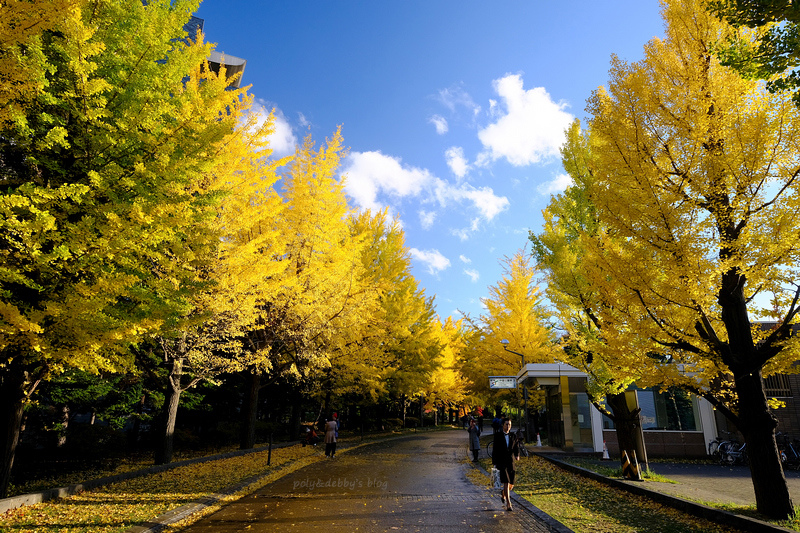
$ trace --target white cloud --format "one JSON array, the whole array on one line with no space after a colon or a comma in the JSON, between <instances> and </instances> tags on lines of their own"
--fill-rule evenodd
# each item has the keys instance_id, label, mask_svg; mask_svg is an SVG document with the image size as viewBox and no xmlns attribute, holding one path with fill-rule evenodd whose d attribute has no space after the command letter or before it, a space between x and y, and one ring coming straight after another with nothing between
<instances>
[{"instance_id":1,"label":"white cloud","mask_svg":"<svg viewBox=\"0 0 800 533\"><path fill-rule=\"evenodd\" d=\"M460 179L466 175L469 169L469 166L464 154L463 148L454 146L446 150L445 155L446 161L448 166L453 173L455 175Z\"/></svg>"},{"instance_id":2,"label":"white cloud","mask_svg":"<svg viewBox=\"0 0 800 533\"><path fill-rule=\"evenodd\" d=\"M463 228L461 229L451 229L450 232L453 235L459 238L459 240L463 242L468 240L470 235L470 228Z\"/></svg>"},{"instance_id":3,"label":"white cloud","mask_svg":"<svg viewBox=\"0 0 800 533\"><path fill-rule=\"evenodd\" d=\"M375 210L380 209L381 205L378 200L378 195L382 193L395 198L400 198L419 195L425 187L436 178L427 170L401 165L401 159L385 155L378 151L352 152L345 161L343 174L346 174L346 191L362 208Z\"/></svg>"},{"instance_id":4,"label":"white cloud","mask_svg":"<svg viewBox=\"0 0 800 533\"><path fill-rule=\"evenodd\" d=\"M458 107L463 107L470 111L473 116L477 115L481 111L481 106L477 105L469 94L460 87L453 87L440 90L438 97L439 101L452 112L456 111Z\"/></svg>"},{"instance_id":5,"label":"white cloud","mask_svg":"<svg viewBox=\"0 0 800 533\"><path fill-rule=\"evenodd\" d=\"M464 273L468 276L470 277L472 282L475 283L478 281L479 277L479 273L477 270L471 269L464 269Z\"/></svg>"},{"instance_id":6,"label":"white cloud","mask_svg":"<svg viewBox=\"0 0 800 533\"><path fill-rule=\"evenodd\" d=\"M269 137L269 147L272 151L272 157L279 158L294 154L298 141L289 122L281 110L264 100L257 100L250 109L249 113L256 116L256 122L253 127L262 127L272 111L274 116L273 125L274 131Z\"/></svg>"},{"instance_id":7,"label":"white cloud","mask_svg":"<svg viewBox=\"0 0 800 533\"><path fill-rule=\"evenodd\" d=\"M500 118L477 133L485 149L476 160L483 165L504 157L513 166L524 166L538 163L558 155L565 138L564 132L574 118L564 110L568 106L563 102L553 102L543 86L524 91L521 75L508 75L493 82L494 89L500 97L506 113L493 109Z\"/></svg>"},{"instance_id":8,"label":"white cloud","mask_svg":"<svg viewBox=\"0 0 800 533\"><path fill-rule=\"evenodd\" d=\"M300 126L304 128L309 126L312 124L311 123L305 116L302 112L298 112L298 122Z\"/></svg>"},{"instance_id":9,"label":"white cloud","mask_svg":"<svg viewBox=\"0 0 800 533\"><path fill-rule=\"evenodd\" d=\"M462 255L459 256L459 258L462 262L466 264L470 264L472 262L471 259L470 259L462 254Z\"/></svg>"},{"instance_id":10,"label":"white cloud","mask_svg":"<svg viewBox=\"0 0 800 533\"><path fill-rule=\"evenodd\" d=\"M409 251L410 255L415 259L427 265L427 269L430 274L436 274L450 267L450 261L437 250L430 250L422 251L412 247Z\"/></svg>"},{"instance_id":11,"label":"white cloud","mask_svg":"<svg viewBox=\"0 0 800 533\"><path fill-rule=\"evenodd\" d=\"M573 184L572 178L567 174L558 174L553 180L544 183L537 186L537 191L543 195L547 195L561 192Z\"/></svg>"},{"instance_id":12,"label":"white cloud","mask_svg":"<svg viewBox=\"0 0 800 533\"><path fill-rule=\"evenodd\" d=\"M294 154L298 143L297 137L294 134L291 126L285 118L282 113L276 113L275 120L275 131L270 137L270 146L273 151L273 156L277 157L281 157Z\"/></svg>"},{"instance_id":13,"label":"white cloud","mask_svg":"<svg viewBox=\"0 0 800 533\"><path fill-rule=\"evenodd\" d=\"M445 205L451 200L458 202L469 200L486 220L491 220L501 212L507 208L510 203L506 197L500 197L495 195L492 189L488 187L476 188L468 184L464 184L459 187L453 187L439 179L436 194L440 204Z\"/></svg>"},{"instance_id":14,"label":"white cloud","mask_svg":"<svg viewBox=\"0 0 800 533\"><path fill-rule=\"evenodd\" d=\"M420 210L419 213L420 223L424 230L430 229L433 225L436 218L436 212L429 212L424 210Z\"/></svg>"},{"instance_id":15,"label":"white cloud","mask_svg":"<svg viewBox=\"0 0 800 533\"><path fill-rule=\"evenodd\" d=\"M402 164L402 159L375 152L352 152L343 163L343 173L346 177L345 186L347 192L361 208L376 210L381 208L383 200L400 200L420 197L423 202L437 202L442 208L452 203L471 203L483 219L491 220L509 205L508 198L496 196L491 188L485 187L479 189L467 184L454 185L431 174L428 170Z\"/></svg>"},{"instance_id":16,"label":"white cloud","mask_svg":"<svg viewBox=\"0 0 800 533\"><path fill-rule=\"evenodd\" d=\"M448 122L445 118L439 115L434 115L427 121L434 125L438 134L442 135L446 134L449 130Z\"/></svg>"}]
</instances>

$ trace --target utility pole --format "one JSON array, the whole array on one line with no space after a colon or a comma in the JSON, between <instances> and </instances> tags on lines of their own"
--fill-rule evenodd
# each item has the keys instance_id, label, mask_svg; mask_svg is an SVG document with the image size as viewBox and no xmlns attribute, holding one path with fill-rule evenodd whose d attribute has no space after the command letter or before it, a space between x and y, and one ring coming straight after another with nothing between
<instances>
[{"instance_id":1,"label":"utility pole","mask_svg":"<svg viewBox=\"0 0 800 533\"><path fill-rule=\"evenodd\" d=\"M527 402L528 399L527 388L524 381L523 382L524 415L525 425L524 438L525 442L530 442L529 431L529 422ZM506 339L502 339L501 342L505 351L520 356L522 359L522 365L523 369L526 367L524 354L508 349L509 341Z\"/></svg>"}]
</instances>

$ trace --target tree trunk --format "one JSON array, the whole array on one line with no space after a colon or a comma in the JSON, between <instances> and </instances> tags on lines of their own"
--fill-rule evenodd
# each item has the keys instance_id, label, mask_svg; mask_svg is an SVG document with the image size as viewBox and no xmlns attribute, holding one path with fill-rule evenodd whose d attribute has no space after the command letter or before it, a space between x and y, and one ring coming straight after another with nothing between
<instances>
[{"instance_id":1,"label":"tree trunk","mask_svg":"<svg viewBox=\"0 0 800 533\"><path fill-rule=\"evenodd\" d=\"M261 382L261 375L255 371L245 372L245 392L243 401L240 434L240 449L252 449L255 445L255 430L257 418L259 393Z\"/></svg>"},{"instance_id":2,"label":"tree trunk","mask_svg":"<svg viewBox=\"0 0 800 533\"><path fill-rule=\"evenodd\" d=\"M175 359L170 373L163 415L163 427L164 431L161 442L156 448L154 460L156 465L171 463L174 447L174 433L181 391L180 383L182 374L182 359Z\"/></svg>"},{"instance_id":3,"label":"tree trunk","mask_svg":"<svg viewBox=\"0 0 800 533\"><path fill-rule=\"evenodd\" d=\"M775 438L776 419L769 410L760 371L752 374L747 374L735 379L740 408L739 417L740 421L739 428L745 438L747 455L756 498L756 504L758 512L772 519L783 520L793 516L794 508L787 486Z\"/></svg>"},{"instance_id":4,"label":"tree trunk","mask_svg":"<svg viewBox=\"0 0 800 533\"><path fill-rule=\"evenodd\" d=\"M620 393L606 396L606 401L612 412L614 418L615 428L621 455L624 450L632 460L635 451L641 470L647 470L647 456L642 433L640 414L640 409L636 408L632 410L629 405L625 393Z\"/></svg>"},{"instance_id":5,"label":"tree trunk","mask_svg":"<svg viewBox=\"0 0 800 533\"><path fill-rule=\"evenodd\" d=\"M294 399L291 406L291 411L289 433L289 440L296 440L300 438L300 431L302 412L302 395L297 391L293 391L292 395Z\"/></svg>"},{"instance_id":6,"label":"tree trunk","mask_svg":"<svg viewBox=\"0 0 800 533\"><path fill-rule=\"evenodd\" d=\"M61 418L59 426L56 446L59 448L63 447L66 443L67 439L67 432L69 424L69 406L63 405L61 408Z\"/></svg>"},{"instance_id":7,"label":"tree trunk","mask_svg":"<svg viewBox=\"0 0 800 533\"><path fill-rule=\"evenodd\" d=\"M128 438L128 446L130 450L134 450L138 448L139 434L141 426L141 415L144 410L144 406L146 399L146 395L143 393L140 399L136 406L135 411L137 416L134 417L134 421L132 427L127 436Z\"/></svg>"},{"instance_id":8,"label":"tree trunk","mask_svg":"<svg viewBox=\"0 0 800 533\"><path fill-rule=\"evenodd\" d=\"M25 372L15 368L13 364L6 367L0 377L0 430L4 436L4 448L0 470L0 498L7 497L15 455L17 445L19 441L25 398Z\"/></svg>"},{"instance_id":9,"label":"tree trunk","mask_svg":"<svg viewBox=\"0 0 800 533\"><path fill-rule=\"evenodd\" d=\"M738 427L745 439L758 512L773 520L784 520L794 516L794 508L785 479L775 439L776 419L769 410L760 367L754 368L760 358L759 350L754 344L744 291L746 279L737 269L723 273L722 286L719 293L719 302L722 309L721 316L728 335L727 350L723 349L721 355L733 374L738 401Z\"/></svg>"}]
</instances>

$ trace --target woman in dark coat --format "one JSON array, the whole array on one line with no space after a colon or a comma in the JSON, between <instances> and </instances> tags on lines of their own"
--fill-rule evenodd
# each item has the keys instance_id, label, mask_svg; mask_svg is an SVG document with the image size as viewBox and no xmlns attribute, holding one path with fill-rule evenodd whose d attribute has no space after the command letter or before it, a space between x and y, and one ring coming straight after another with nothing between
<instances>
[{"instance_id":1,"label":"woman in dark coat","mask_svg":"<svg viewBox=\"0 0 800 533\"><path fill-rule=\"evenodd\" d=\"M474 419L471 419L468 431L469 435L469 447L473 454L473 462L478 462L478 459L481 445L480 444L480 438L481 432L476 424Z\"/></svg>"},{"instance_id":2,"label":"woman in dark coat","mask_svg":"<svg viewBox=\"0 0 800 533\"><path fill-rule=\"evenodd\" d=\"M502 422L502 428L501 432L495 433L494 438L492 456L492 464L498 469L500 480L503 485L501 497L507 511L512 511L510 499L510 492L513 487L515 479L515 466L514 461L519 460L520 450L520 446L516 434L510 433L511 425L511 420L505 417Z\"/></svg>"},{"instance_id":3,"label":"woman in dark coat","mask_svg":"<svg viewBox=\"0 0 800 533\"><path fill-rule=\"evenodd\" d=\"M338 434L338 421L337 414L334 413L331 420L328 420L325 425L325 445L326 443L325 453L326 457L334 458L336 450Z\"/></svg>"}]
</instances>

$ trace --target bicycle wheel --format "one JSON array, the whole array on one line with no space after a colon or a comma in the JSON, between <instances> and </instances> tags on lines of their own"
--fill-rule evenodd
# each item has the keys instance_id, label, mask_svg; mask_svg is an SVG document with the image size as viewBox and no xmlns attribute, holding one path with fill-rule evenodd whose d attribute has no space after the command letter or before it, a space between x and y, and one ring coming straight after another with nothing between
<instances>
[{"instance_id":1,"label":"bicycle wheel","mask_svg":"<svg viewBox=\"0 0 800 533\"><path fill-rule=\"evenodd\" d=\"M494 442L489 442L487 445L487 454L490 459L492 457L493 443Z\"/></svg>"},{"instance_id":2,"label":"bicycle wheel","mask_svg":"<svg viewBox=\"0 0 800 533\"><path fill-rule=\"evenodd\" d=\"M719 454L719 448L720 442L716 440L714 440L709 442L708 449L708 454L713 457L717 457Z\"/></svg>"},{"instance_id":3,"label":"bicycle wheel","mask_svg":"<svg viewBox=\"0 0 800 533\"><path fill-rule=\"evenodd\" d=\"M748 465L749 463L749 459L746 448L746 444L742 446L742 447L739 451L739 457L740 463L744 465Z\"/></svg>"},{"instance_id":4,"label":"bicycle wheel","mask_svg":"<svg viewBox=\"0 0 800 533\"><path fill-rule=\"evenodd\" d=\"M728 466L733 465L736 461L736 456L732 453L734 448L733 443L729 442L724 442L720 444L718 451L719 451L719 456L720 464L724 466Z\"/></svg>"}]
</instances>

